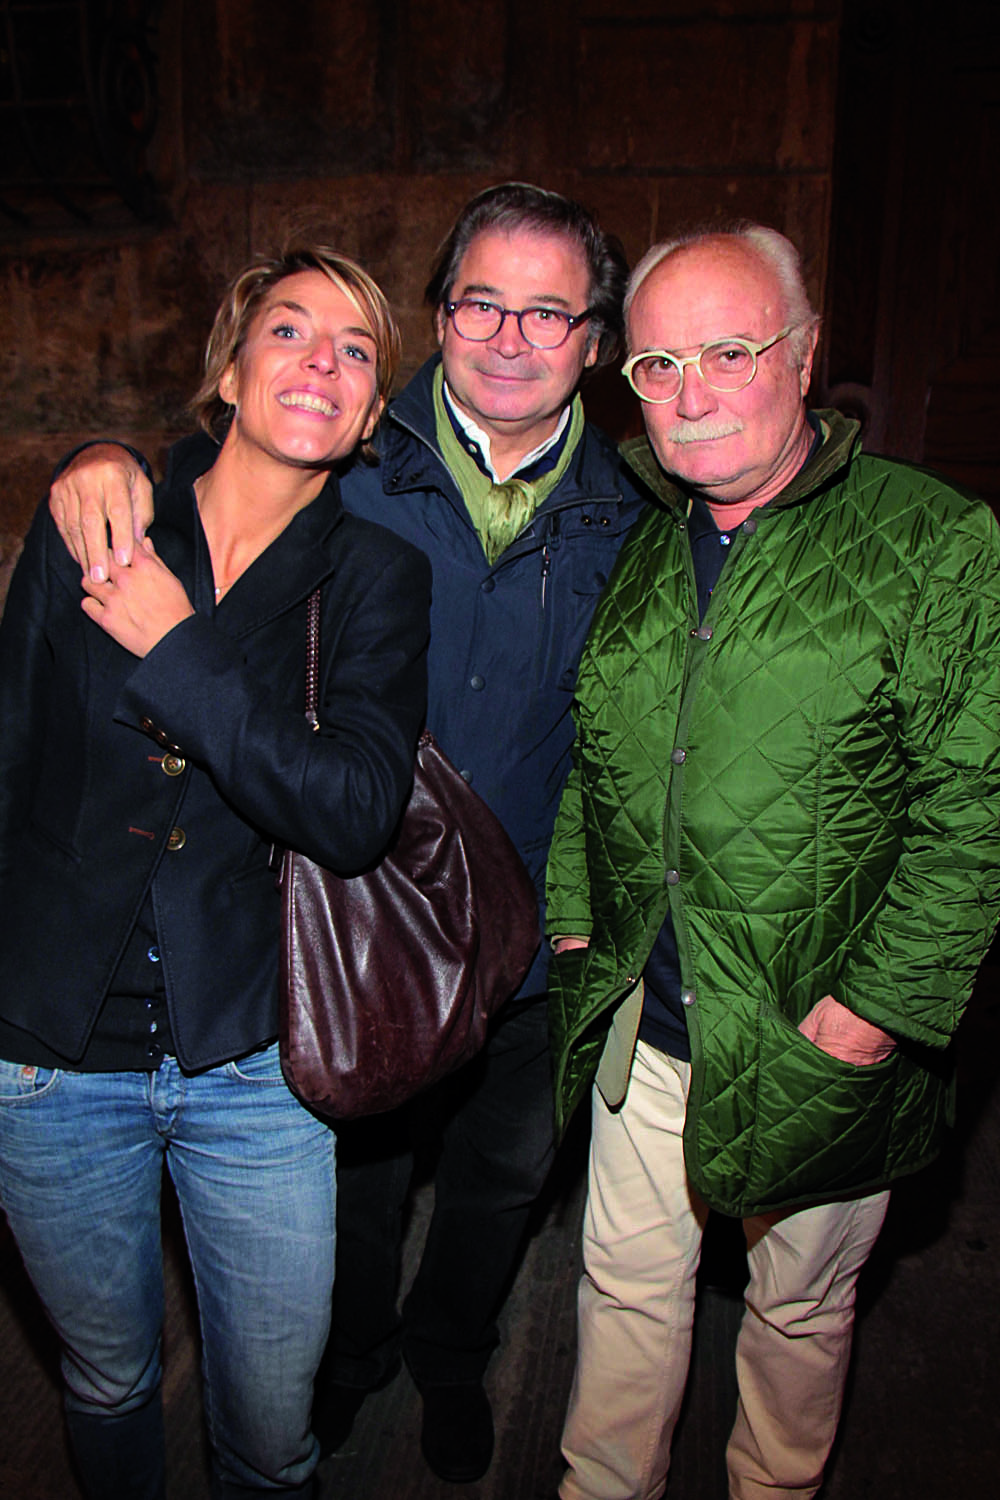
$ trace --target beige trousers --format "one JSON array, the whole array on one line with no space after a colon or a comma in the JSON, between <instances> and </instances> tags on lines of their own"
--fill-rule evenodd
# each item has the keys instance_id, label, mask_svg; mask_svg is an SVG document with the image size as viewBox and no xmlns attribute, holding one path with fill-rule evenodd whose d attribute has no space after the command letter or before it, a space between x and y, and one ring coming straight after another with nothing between
<instances>
[{"instance_id":1,"label":"beige trousers","mask_svg":"<svg viewBox=\"0 0 1000 1500\"><path fill-rule=\"evenodd\" d=\"M579 1345L576 1371L563 1438L563 1451L569 1467L559 1491L562 1500L658 1500L666 1488L671 1443L688 1373L697 1268L707 1210L687 1182L681 1145L691 1066L639 1042L622 1109L612 1112L595 1088L589 1190L584 1227L584 1269L578 1301ZM739 1403L727 1453L730 1500L808 1500L817 1493L839 1418L850 1351L857 1277L881 1229L889 1194L877 1195L745 1219L750 1277L736 1355Z\"/></svg>"}]
</instances>

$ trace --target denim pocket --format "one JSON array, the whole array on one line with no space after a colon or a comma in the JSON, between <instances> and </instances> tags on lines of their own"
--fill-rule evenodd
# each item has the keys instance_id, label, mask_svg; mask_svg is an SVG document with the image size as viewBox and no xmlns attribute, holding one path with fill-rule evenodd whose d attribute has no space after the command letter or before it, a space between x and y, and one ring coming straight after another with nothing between
<instances>
[{"instance_id":1,"label":"denim pocket","mask_svg":"<svg viewBox=\"0 0 1000 1500\"><path fill-rule=\"evenodd\" d=\"M225 1070L228 1076L238 1081L260 1085L285 1085L280 1063L279 1044L275 1042L266 1047L225 1065Z\"/></svg>"},{"instance_id":2,"label":"denim pocket","mask_svg":"<svg viewBox=\"0 0 1000 1500\"><path fill-rule=\"evenodd\" d=\"M52 1089L58 1081L61 1070L34 1065L28 1065L0 1060L0 1103L13 1103L38 1097Z\"/></svg>"}]
</instances>

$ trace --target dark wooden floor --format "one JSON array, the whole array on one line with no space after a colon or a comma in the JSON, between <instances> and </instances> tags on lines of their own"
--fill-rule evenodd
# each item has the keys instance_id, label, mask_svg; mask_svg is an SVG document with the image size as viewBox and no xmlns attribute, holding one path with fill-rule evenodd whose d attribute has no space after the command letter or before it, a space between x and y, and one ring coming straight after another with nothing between
<instances>
[{"instance_id":1,"label":"dark wooden floor","mask_svg":"<svg viewBox=\"0 0 1000 1500\"><path fill-rule=\"evenodd\" d=\"M886 1228L862 1279L854 1365L840 1434L822 1500L981 1500L1000 1491L1000 970L990 970L963 1031L959 1128L953 1148L939 1164L896 1189ZM419 1398L404 1371L390 1387L366 1403L350 1441L321 1468L325 1500L554 1500L561 1468L558 1447L562 1413L572 1375L579 1224L583 1202L584 1140L579 1135L564 1152L503 1318L504 1342L488 1374L497 1420L497 1454L488 1476L473 1486L444 1485L427 1470L419 1454ZM0 1496L31 1500L75 1500L77 1493L66 1452L59 1407L55 1347L7 1235L0 1239ZM722 1452L735 1400L732 1349L740 1313L738 1256L720 1220L708 1245L687 1408L675 1448L668 1500L726 1500ZM168 1431L170 1500L207 1500L208 1492L198 1389L195 1317L178 1236L168 1223L166 1250L169 1295L165 1391ZM431 1188L425 1184L416 1194L408 1258L411 1262L431 1208Z\"/></svg>"}]
</instances>

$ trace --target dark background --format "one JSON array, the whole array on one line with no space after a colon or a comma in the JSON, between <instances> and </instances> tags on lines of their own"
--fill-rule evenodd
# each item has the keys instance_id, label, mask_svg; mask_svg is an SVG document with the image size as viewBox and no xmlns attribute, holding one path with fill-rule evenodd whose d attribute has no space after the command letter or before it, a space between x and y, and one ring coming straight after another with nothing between
<instances>
[{"instance_id":1,"label":"dark background","mask_svg":"<svg viewBox=\"0 0 1000 1500\"><path fill-rule=\"evenodd\" d=\"M745 215L779 227L803 249L809 290L826 317L814 397L861 416L870 448L936 466L1000 504L1000 359L996 356L1000 265L1000 5L990 0L304 0L0 0L0 591L55 458L87 435L128 435L155 458L188 425L183 406L197 384L207 329L227 277L256 251L273 248L294 215L307 217L381 279L403 323L407 375L434 345L421 293L434 248L469 195L507 177L525 178L580 197L621 237L633 263L652 241L694 224ZM900 1186L862 1287L856 1369L827 1487L831 1500L956 1500L993 1493L999 1463L996 1361L999 1280L1000 1120L995 1084L1000 1032L1000 970L993 959L962 1031L958 1137L936 1168ZM582 1153L571 1149L553 1183L505 1318L505 1354L490 1373L498 1424L498 1460L476 1493L484 1500L551 1500L559 1473L558 1435L573 1363ZM0 1495L59 1500L75 1492L59 1424L55 1345L0 1227ZM740 1304L726 1258L710 1258L688 1415L677 1446L671 1491L699 1500L726 1492L720 1457L732 1414L732 1344ZM415 1455L420 1403L403 1379L369 1404L348 1449L325 1467L324 1494L438 1500L457 1492L434 1481ZM188 1500L207 1495L193 1318L175 1221L168 1219L167 1406L171 1495ZM639 420L623 380L612 370L587 390L588 411L620 436ZM428 1210L426 1186L414 1214L420 1232Z\"/></svg>"},{"instance_id":2,"label":"dark background","mask_svg":"<svg viewBox=\"0 0 1000 1500\"><path fill-rule=\"evenodd\" d=\"M265 0L0 0L0 480L0 557L10 562L56 456L88 434L128 435L155 457L189 425L183 407L197 383L206 331L226 278L255 252L273 247L293 218L305 218L370 267L392 298L404 328L406 376L433 346L422 290L432 254L462 203L479 188L510 177L531 180L581 198L622 240L633 263L652 241L690 225L744 214L780 228L802 248L810 290L826 319L815 397L864 417L870 448L934 465L1000 502L997 364L1000 8L988 0L559 0L300 0L292 7ZM610 370L586 393L590 413L619 436L638 420L623 380Z\"/></svg>"}]
</instances>

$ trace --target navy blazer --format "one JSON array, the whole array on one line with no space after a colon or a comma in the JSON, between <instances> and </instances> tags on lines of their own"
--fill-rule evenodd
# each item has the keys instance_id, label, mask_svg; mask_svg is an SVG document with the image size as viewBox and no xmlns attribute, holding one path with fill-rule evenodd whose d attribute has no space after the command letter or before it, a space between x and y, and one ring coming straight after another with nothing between
<instances>
[{"instance_id":1,"label":"navy blazer","mask_svg":"<svg viewBox=\"0 0 1000 1500\"><path fill-rule=\"evenodd\" d=\"M215 606L210 560L192 489L193 479L213 462L214 445L181 444L157 493L152 537L158 553L184 584L196 610L140 661L84 616L78 566L66 551L44 505L36 516L10 589L0 640L0 1053L6 1038L36 1037L70 1061L82 1055L146 892L151 890L176 1053L183 1067L196 1070L238 1056L276 1037L280 909L269 858L272 841L286 843L347 874L376 860L393 830L411 781L415 743L425 712L430 569L423 554L387 530L344 513L334 476ZM303 714L307 598L322 583L320 735L310 731Z\"/></svg>"}]
</instances>

